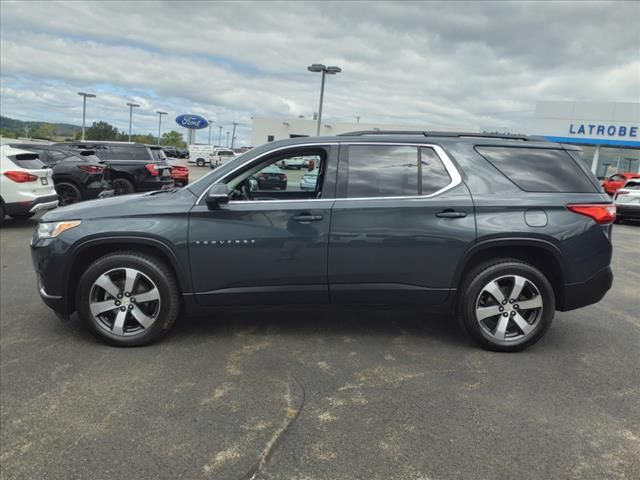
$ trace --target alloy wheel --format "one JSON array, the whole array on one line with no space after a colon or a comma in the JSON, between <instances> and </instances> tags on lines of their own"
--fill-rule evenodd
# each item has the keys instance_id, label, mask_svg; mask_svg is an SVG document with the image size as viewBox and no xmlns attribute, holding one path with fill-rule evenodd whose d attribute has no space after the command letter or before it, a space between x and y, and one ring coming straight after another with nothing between
<instances>
[{"instance_id":1,"label":"alloy wheel","mask_svg":"<svg viewBox=\"0 0 640 480\"><path fill-rule=\"evenodd\" d=\"M113 335L120 336L129 336L137 334L151 327L159 315L161 303L160 293L154 282L146 275L140 271L132 268L117 268L108 271L98 277L92 285L89 295L89 308L95 323Z\"/></svg>"},{"instance_id":2,"label":"alloy wheel","mask_svg":"<svg viewBox=\"0 0 640 480\"><path fill-rule=\"evenodd\" d=\"M475 316L483 335L493 342L500 344L506 344L521 343L531 336L536 329L542 317L543 307L543 300L538 288L531 280L519 275L505 275L490 281L481 289L475 304Z\"/></svg>"},{"instance_id":3,"label":"alloy wheel","mask_svg":"<svg viewBox=\"0 0 640 480\"><path fill-rule=\"evenodd\" d=\"M80 201L79 193L77 189L70 185L66 184L60 184L56 186L56 192L58 195L59 201L59 205L62 206L69 205Z\"/></svg>"}]
</instances>

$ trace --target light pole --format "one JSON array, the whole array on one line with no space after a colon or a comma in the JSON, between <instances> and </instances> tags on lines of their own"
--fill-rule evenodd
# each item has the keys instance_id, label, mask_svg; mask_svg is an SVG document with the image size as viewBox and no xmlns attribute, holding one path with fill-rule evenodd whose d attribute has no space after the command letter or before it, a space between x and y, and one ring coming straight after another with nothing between
<instances>
[{"instance_id":1,"label":"light pole","mask_svg":"<svg viewBox=\"0 0 640 480\"><path fill-rule=\"evenodd\" d=\"M219 126L219 137L218 146L221 146L222 131L223 127L224 126Z\"/></svg>"},{"instance_id":2,"label":"light pole","mask_svg":"<svg viewBox=\"0 0 640 480\"><path fill-rule=\"evenodd\" d=\"M127 103L127 107L128 105L130 108L130 113L129 132L129 142L131 142L132 128L132 116L133 108L136 108L141 106L138 104L131 103Z\"/></svg>"},{"instance_id":3,"label":"light pole","mask_svg":"<svg viewBox=\"0 0 640 480\"><path fill-rule=\"evenodd\" d=\"M211 133L212 121L214 120L208 120L209 125L208 140L208 144L211 145Z\"/></svg>"},{"instance_id":4,"label":"light pole","mask_svg":"<svg viewBox=\"0 0 640 480\"><path fill-rule=\"evenodd\" d=\"M322 117L323 100L325 80L326 74L333 75L341 72L341 68L336 66L326 66L322 64L312 64L306 68L312 72L321 72L322 74L320 96L318 116L317 123L317 136L321 135L320 134L320 129Z\"/></svg>"},{"instance_id":5,"label":"light pole","mask_svg":"<svg viewBox=\"0 0 640 480\"><path fill-rule=\"evenodd\" d=\"M238 124L239 123L233 122L233 130L231 138L231 146L232 150L234 148L235 138L236 127Z\"/></svg>"},{"instance_id":6,"label":"light pole","mask_svg":"<svg viewBox=\"0 0 640 480\"><path fill-rule=\"evenodd\" d=\"M82 131L82 141L86 140L85 139L85 128L86 108L86 101L87 97L91 98L95 98L97 96L94 94L82 92L78 92L78 95L83 96L83 110Z\"/></svg>"},{"instance_id":7,"label":"light pole","mask_svg":"<svg viewBox=\"0 0 640 480\"><path fill-rule=\"evenodd\" d=\"M167 113L168 112L160 111L156 111L156 112L159 116L158 136L158 143L156 144L160 145L161 131L161 123L162 115L166 115Z\"/></svg>"},{"instance_id":8,"label":"light pole","mask_svg":"<svg viewBox=\"0 0 640 480\"><path fill-rule=\"evenodd\" d=\"M228 130L226 133L227 140L226 142L226 146L228 149L229 145L229 137L230 133Z\"/></svg>"}]
</instances>

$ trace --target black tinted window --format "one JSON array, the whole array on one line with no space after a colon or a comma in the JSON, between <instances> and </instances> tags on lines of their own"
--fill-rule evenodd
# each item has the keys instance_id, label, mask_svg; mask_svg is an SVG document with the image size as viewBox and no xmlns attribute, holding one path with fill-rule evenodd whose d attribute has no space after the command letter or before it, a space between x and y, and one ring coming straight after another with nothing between
<instances>
[{"instance_id":1,"label":"black tinted window","mask_svg":"<svg viewBox=\"0 0 640 480\"><path fill-rule=\"evenodd\" d=\"M507 177L522 190L533 192L563 192L568 193L597 192L596 188L576 162L564 150L509 147L480 146L475 149L496 168Z\"/></svg>"},{"instance_id":2,"label":"black tinted window","mask_svg":"<svg viewBox=\"0 0 640 480\"><path fill-rule=\"evenodd\" d=\"M117 160L150 160L146 147L126 146L109 146L105 153L100 152L99 157Z\"/></svg>"},{"instance_id":3,"label":"black tinted window","mask_svg":"<svg viewBox=\"0 0 640 480\"><path fill-rule=\"evenodd\" d=\"M154 160L157 161L166 161L167 157L165 153L162 149L156 148L150 148L151 153Z\"/></svg>"},{"instance_id":4,"label":"black tinted window","mask_svg":"<svg viewBox=\"0 0 640 480\"><path fill-rule=\"evenodd\" d=\"M23 154L19 154L11 156L8 156L9 160L19 167L31 170L36 169L40 169L45 168L45 164L39 159L38 154L34 153L27 153Z\"/></svg>"},{"instance_id":5,"label":"black tinted window","mask_svg":"<svg viewBox=\"0 0 640 480\"><path fill-rule=\"evenodd\" d=\"M348 163L347 196L352 198L360 197L418 196L418 151L417 147L403 146L352 145L348 147Z\"/></svg>"},{"instance_id":6,"label":"black tinted window","mask_svg":"<svg viewBox=\"0 0 640 480\"><path fill-rule=\"evenodd\" d=\"M432 148L420 148L420 160L422 176L422 182L421 195L429 195L447 186L452 181L443 163L436 153Z\"/></svg>"}]
</instances>

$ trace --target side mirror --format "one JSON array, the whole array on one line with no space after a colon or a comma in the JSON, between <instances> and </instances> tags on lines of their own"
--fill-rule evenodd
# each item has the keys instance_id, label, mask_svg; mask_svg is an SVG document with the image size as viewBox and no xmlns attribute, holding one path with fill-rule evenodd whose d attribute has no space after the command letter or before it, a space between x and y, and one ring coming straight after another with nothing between
<instances>
[{"instance_id":1,"label":"side mirror","mask_svg":"<svg viewBox=\"0 0 640 480\"><path fill-rule=\"evenodd\" d=\"M229 202L229 187L225 184L214 184L211 188L207 194L205 198L206 203L209 210L213 210L218 209L220 205L225 204Z\"/></svg>"}]
</instances>

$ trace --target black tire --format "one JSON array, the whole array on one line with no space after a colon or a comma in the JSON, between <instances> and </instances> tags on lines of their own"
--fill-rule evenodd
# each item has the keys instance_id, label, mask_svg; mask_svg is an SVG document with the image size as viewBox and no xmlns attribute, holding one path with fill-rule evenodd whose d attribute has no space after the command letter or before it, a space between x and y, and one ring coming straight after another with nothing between
<instances>
[{"instance_id":1,"label":"black tire","mask_svg":"<svg viewBox=\"0 0 640 480\"><path fill-rule=\"evenodd\" d=\"M466 275L462 283L458 303L458 318L461 324L470 337L483 347L489 350L507 352L520 351L534 344L544 335L551 325L555 312L555 296L552 285L543 273L536 267L516 259L503 258L488 261L475 268ZM524 311L523 315L535 314L528 327L534 327L527 333L521 329L507 315L507 325L511 330L513 338L500 341L495 338L486 324L477 320L476 308L487 308L480 302L485 302L487 294L483 288L493 281L507 282L511 275L526 279L530 283L522 290L523 294L512 302L506 299L509 295L509 287L503 287L506 305L496 301L491 307L504 309L496 316L490 317L486 321L496 320L495 328L497 332L500 316L505 314L504 310L512 311L518 307L518 302L524 303L527 299L522 296L527 293L525 289L538 294L543 305L535 311ZM523 311L516 311L517 315ZM520 339L515 335L521 335Z\"/></svg>"},{"instance_id":2,"label":"black tire","mask_svg":"<svg viewBox=\"0 0 640 480\"><path fill-rule=\"evenodd\" d=\"M125 178L116 178L112 180L112 187L114 191L114 196L125 195L135 193L135 187L132 182Z\"/></svg>"},{"instance_id":3,"label":"black tire","mask_svg":"<svg viewBox=\"0 0 640 480\"><path fill-rule=\"evenodd\" d=\"M70 182L60 182L55 184L55 189L58 195L59 202L59 206L63 206L68 205L82 201L82 195L80 189L74 184Z\"/></svg>"},{"instance_id":4,"label":"black tire","mask_svg":"<svg viewBox=\"0 0 640 480\"><path fill-rule=\"evenodd\" d=\"M199 167L204 167L205 165L205 160L201 158L198 158L196 161L196 165Z\"/></svg>"},{"instance_id":5,"label":"black tire","mask_svg":"<svg viewBox=\"0 0 640 480\"><path fill-rule=\"evenodd\" d=\"M106 255L93 262L86 270L79 281L76 297L76 306L79 316L87 325L91 331L104 341L116 346L139 346L153 342L165 334L170 328L178 317L180 308L180 297L178 284L171 269L163 262L153 256L136 252L124 251ZM117 335L109 330L108 318L97 319L91 312L90 301L95 282L106 273L120 270L126 268L135 269L152 282L157 289L159 298L154 315L155 319L149 327L136 330L136 321L132 314L127 312L126 322L130 324L133 333L124 335ZM114 285L121 289L123 285L114 281ZM132 292L130 299L135 295L143 295ZM123 304L128 299L120 297ZM108 315L118 315L118 309L114 309L116 313ZM108 297L115 301L117 297ZM138 328L143 326L138 323Z\"/></svg>"}]
</instances>

